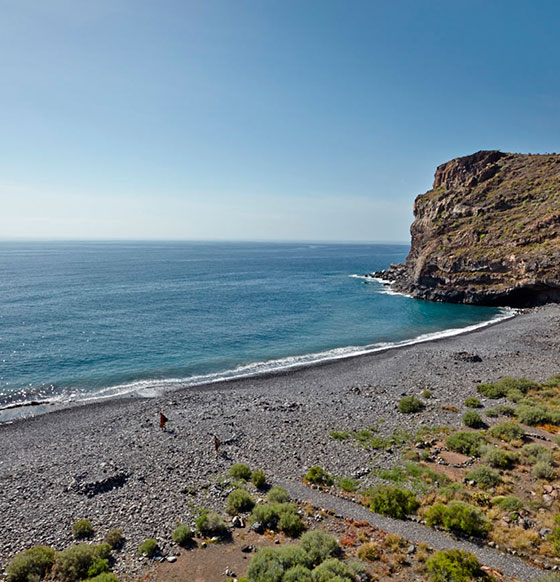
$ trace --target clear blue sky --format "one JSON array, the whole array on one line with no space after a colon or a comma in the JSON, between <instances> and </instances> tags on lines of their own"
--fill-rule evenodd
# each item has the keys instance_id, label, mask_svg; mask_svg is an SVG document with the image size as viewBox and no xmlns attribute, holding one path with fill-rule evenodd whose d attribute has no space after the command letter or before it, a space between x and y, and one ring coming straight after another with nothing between
<instances>
[{"instance_id":1,"label":"clear blue sky","mask_svg":"<svg viewBox=\"0 0 560 582\"><path fill-rule=\"evenodd\" d=\"M413 198L430 187L436 165L451 158L490 148L522 152L560 151L560 3L555 1L481 0L160 0L0 0L0 237L93 238L280 239L407 241Z\"/></svg>"}]
</instances>

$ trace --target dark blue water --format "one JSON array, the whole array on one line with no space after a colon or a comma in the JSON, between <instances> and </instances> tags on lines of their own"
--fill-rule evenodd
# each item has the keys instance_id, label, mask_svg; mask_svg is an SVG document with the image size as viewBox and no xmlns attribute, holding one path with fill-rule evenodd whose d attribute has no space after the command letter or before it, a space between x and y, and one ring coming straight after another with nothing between
<instances>
[{"instance_id":1,"label":"dark blue water","mask_svg":"<svg viewBox=\"0 0 560 582\"><path fill-rule=\"evenodd\" d=\"M486 322L500 313L498 309L430 303L385 293L383 285L354 277L404 260L409 247L400 245L155 242L6 243L0 243L0 406L32 400L80 398L94 394L111 395L136 390L145 395L187 383L278 368L370 350L382 343L397 342Z\"/></svg>"}]
</instances>

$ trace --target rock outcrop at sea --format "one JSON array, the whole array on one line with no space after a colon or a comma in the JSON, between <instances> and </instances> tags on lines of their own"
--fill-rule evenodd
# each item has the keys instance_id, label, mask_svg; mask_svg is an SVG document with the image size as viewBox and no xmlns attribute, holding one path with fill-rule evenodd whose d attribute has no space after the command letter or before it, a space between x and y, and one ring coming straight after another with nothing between
<instances>
[{"instance_id":1,"label":"rock outcrop at sea","mask_svg":"<svg viewBox=\"0 0 560 582\"><path fill-rule=\"evenodd\" d=\"M390 269L371 275L393 282L393 289L426 300L484 305L524 307L560 301L560 154L512 154L494 150L478 152L468 156L454 159L437 167L432 190L417 197L414 206L414 219L411 229L411 249L405 264L391 265Z\"/></svg>"}]
</instances>

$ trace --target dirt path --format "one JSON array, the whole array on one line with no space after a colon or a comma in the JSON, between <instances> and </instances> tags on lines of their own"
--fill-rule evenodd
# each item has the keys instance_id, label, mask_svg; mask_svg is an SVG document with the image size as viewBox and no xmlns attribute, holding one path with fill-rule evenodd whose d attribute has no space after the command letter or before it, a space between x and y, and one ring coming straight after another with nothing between
<instances>
[{"instance_id":1,"label":"dirt path","mask_svg":"<svg viewBox=\"0 0 560 582\"><path fill-rule=\"evenodd\" d=\"M353 502L330 495L307 487L300 483L292 482L283 482L279 484L286 488L292 498L302 501L308 501L315 506L331 510L342 516L361 521L366 521L378 528L388 532L397 534L415 543L423 542L439 550L446 550L455 548L468 551L477 556L482 564L491 567L500 569L505 575L517 577L522 580L527 581L532 580L544 571L513 556L501 553L486 546L459 539L443 532L434 530L423 525L410 521L403 521L382 516L371 512L366 508Z\"/></svg>"}]
</instances>

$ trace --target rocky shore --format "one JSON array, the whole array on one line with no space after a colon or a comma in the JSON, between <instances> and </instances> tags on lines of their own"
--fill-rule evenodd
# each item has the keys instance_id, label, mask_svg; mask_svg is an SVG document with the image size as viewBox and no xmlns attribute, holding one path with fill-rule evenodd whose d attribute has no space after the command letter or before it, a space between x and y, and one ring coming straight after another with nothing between
<instances>
[{"instance_id":1,"label":"rocky shore","mask_svg":"<svg viewBox=\"0 0 560 582\"><path fill-rule=\"evenodd\" d=\"M122 529L127 540L115 570L133 576L143 565L133 554L141 540L156 536L164 553L175 553L170 534L178 522L191 523L201 506L222 510L227 491L220 478L234 462L245 462L255 468L264 469L270 482L298 481L310 465L321 465L334 475L358 477L365 483L373 481L372 468L389 466L399 460L393 450L365 451L351 442L332 438L329 432L360 429L378 423L382 432L389 434L396 428L415 430L422 425L460 426L464 397L474 395L477 383L511 375L542 380L560 371L560 306L549 305L520 313L517 317L472 333L272 375L244 379L182 390L155 399L119 399L68 409L0 425L1 450L0 455L0 567L16 553L35 544L48 544L60 550L72 543L71 524L79 518L89 518L93 524L99 541L110 528ZM397 412L397 401L404 395L418 394L427 389L433 393L421 414L404 415ZM158 427L160 409L170 419L164 432ZM221 440L220 456L214 452L213 435Z\"/></svg>"}]
</instances>

